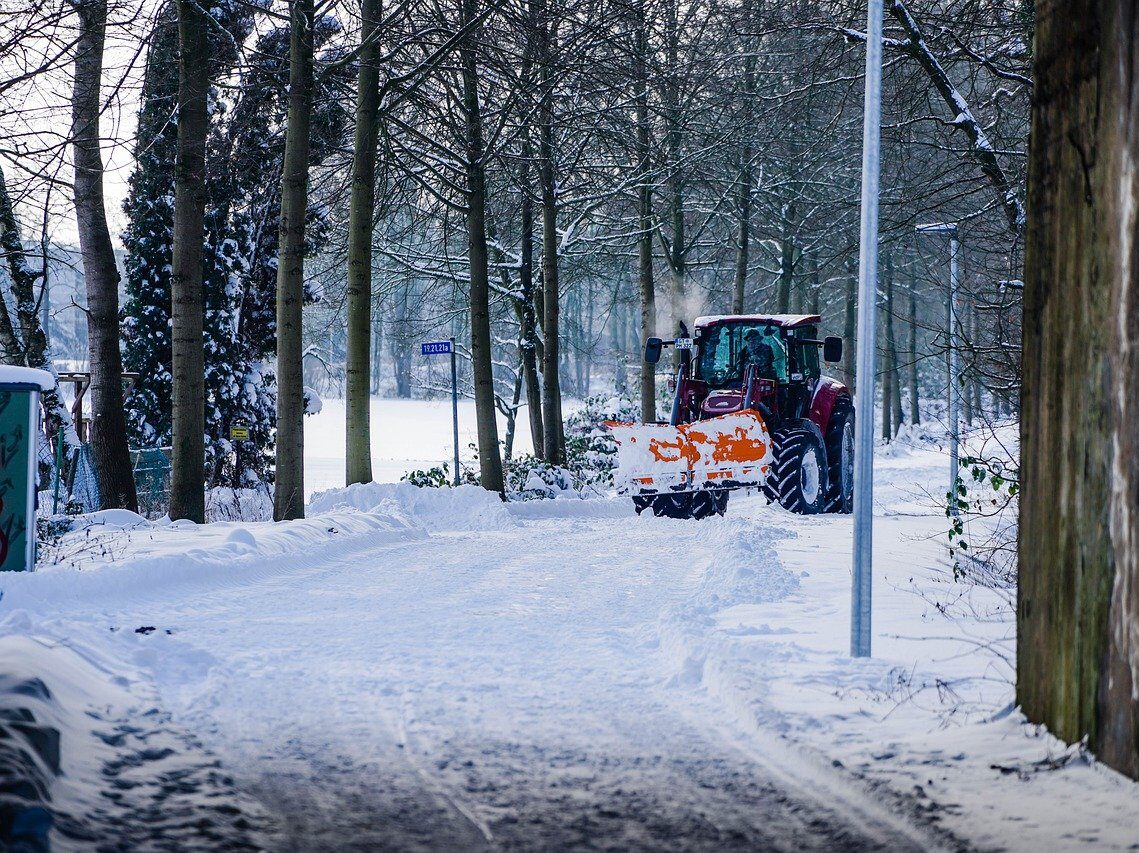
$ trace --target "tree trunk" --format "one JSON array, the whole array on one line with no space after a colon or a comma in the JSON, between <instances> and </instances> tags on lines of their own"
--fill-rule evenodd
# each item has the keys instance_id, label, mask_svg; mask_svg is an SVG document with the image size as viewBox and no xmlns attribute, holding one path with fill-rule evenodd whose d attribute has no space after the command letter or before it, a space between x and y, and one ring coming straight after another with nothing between
<instances>
[{"instance_id":1,"label":"tree trunk","mask_svg":"<svg viewBox=\"0 0 1139 853\"><path fill-rule=\"evenodd\" d=\"M468 252L470 269L469 301L471 328L471 364L476 410L480 480L483 488L505 494L497 426L492 357L492 341L490 325L488 249L486 226L486 209L487 197L485 156L476 52L479 35L473 27L460 46L466 131ZM461 27L470 27L477 13L477 0L463 0Z\"/></svg>"},{"instance_id":2,"label":"tree trunk","mask_svg":"<svg viewBox=\"0 0 1139 853\"><path fill-rule=\"evenodd\" d=\"M205 155L209 122L207 110L209 83L208 33L210 24L201 7L192 0L177 0L179 36L179 78L171 287L172 297L172 456L170 517L204 523L205 405L203 331L203 281L202 258L206 196L205 177Z\"/></svg>"},{"instance_id":3,"label":"tree trunk","mask_svg":"<svg viewBox=\"0 0 1139 853\"><path fill-rule=\"evenodd\" d=\"M1133 777L1139 777L1139 522L1135 501L1139 488L1139 296L1139 266L1135 262L1139 194L1139 111L1136 107L1135 45L1139 40L1139 4L1134 0L1040 0L1037 5L1036 72L1029 164L1024 310L1017 664L1017 699L1027 716L1069 742L1086 737L1101 761Z\"/></svg>"},{"instance_id":4,"label":"tree trunk","mask_svg":"<svg viewBox=\"0 0 1139 853\"><path fill-rule=\"evenodd\" d=\"M795 261L795 246L794 239L791 233L791 217L794 213L789 208L785 208L783 223L783 235L781 241L780 277L778 282L776 311L780 314L786 314L790 312L791 298L793 284Z\"/></svg>"},{"instance_id":5,"label":"tree trunk","mask_svg":"<svg viewBox=\"0 0 1139 853\"><path fill-rule=\"evenodd\" d=\"M383 339L382 335L383 329L379 316L374 316L372 320L371 367L371 388L372 394L379 395L381 388L382 350Z\"/></svg>"},{"instance_id":6,"label":"tree trunk","mask_svg":"<svg viewBox=\"0 0 1139 853\"><path fill-rule=\"evenodd\" d=\"M670 272L670 289L671 333L680 336L680 324L686 320L686 234L684 208L683 147L684 133L681 121L680 85L679 44L680 39L679 0L666 0L664 42L666 61L662 90L662 109L666 134L668 210L671 233L667 256ZM674 368L679 364L679 351L673 350Z\"/></svg>"},{"instance_id":7,"label":"tree trunk","mask_svg":"<svg viewBox=\"0 0 1139 853\"><path fill-rule=\"evenodd\" d=\"M820 307L822 288L818 259L816 254L812 252L810 260L810 272L808 296L808 302L806 308L806 313L813 314L820 314Z\"/></svg>"},{"instance_id":8,"label":"tree trunk","mask_svg":"<svg viewBox=\"0 0 1139 853\"><path fill-rule=\"evenodd\" d=\"M649 49L648 27L645 15L645 0L640 0L637 7L638 17L635 50L635 64L636 144L638 179L637 217L638 221L638 288L640 300L640 342L641 378L640 385L641 417L644 422L656 421L656 397L655 366L643 361L644 347L649 338L656 335L656 303L653 262L654 244L654 231L652 217L652 196L650 152L650 136L651 132L648 99L649 76L646 57Z\"/></svg>"},{"instance_id":9,"label":"tree trunk","mask_svg":"<svg viewBox=\"0 0 1139 853\"><path fill-rule=\"evenodd\" d=\"M917 343L918 331L917 304L916 294L917 280L911 269L908 292L908 366L910 423L915 425L920 423L918 376Z\"/></svg>"},{"instance_id":10,"label":"tree trunk","mask_svg":"<svg viewBox=\"0 0 1139 853\"><path fill-rule=\"evenodd\" d=\"M524 134L519 170L521 234L520 239L520 264L519 269L520 303L517 308L520 331L522 371L524 375L532 445L534 456L545 459L544 428L542 405L542 392L538 368L539 341L534 299L535 295L533 231L534 227L533 204L530 183L530 167L531 147L527 129Z\"/></svg>"},{"instance_id":11,"label":"tree trunk","mask_svg":"<svg viewBox=\"0 0 1139 853\"><path fill-rule=\"evenodd\" d=\"M896 434L902 423L901 390L901 376L898 367L898 352L895 331L895 282L893 256L891 252L886 252L884 257L885 301L885 341L886 347L884 360L885 374L883 403L884 411L884 437L888 441Z\"/></svg>"},{"instance_id":12,"label":"tree trunk","mask_svg":"<svg viewBox=\"0 0 1139 853\"><path fill-rule=\"evenodd\" d=\"M849 259L847 263L847 276L845 294L845 308L843 332L844 346L842 364L843 381L853 394L855 387L856 328L857 299L857 276L853 259Z\"/></svg>"},{"instance_id":13,"label":"tree trunk","mask_svg":"<svg viewBox=\"0 0 1139 853\"><path fill-rule=\"evenodd\" d=\"M74 200L87 296L87 316L91 382L88 393L92 411L90 438L102 509L123 508L137 512L137 498L127 436L122 379L122 359L119 340L118 293L119 276L106 215L103 188L103 164L100 147L100 94L107 11L106 0L83 0L77 7L79 21L72 103L72 137L74 149Z\"/></svg>"},{"instance_id":14,"label":"tree trunk","mask_svg":"<svg viewBox=\"0 0 1139 853\"><path fill-rule=\"evenodd\" d=\"M984 420L981 373L980 314L977 309L975 300L970 300L970 312L971 326L970 330L972 358L972 364L970 389L973 400L973 413L975 418Z\"/></svg>"},{"instance_id":15,"label":"tree trunk","mask_svg":"<svg viewBox=\"0 0 1139 853\"><path fill-rule=\"evenodd\" d=\"M962 367L962 372L960 386L958 390L962 401L962 413L967 426L972 426L974 421L973 395L972 391L973 385L975 351L973 333L973 304L971 299L962 300L964 317L958 319L963 333L961 337L968 336L965 340L962 350L970 356Z\"/></svg>"},{"instance_id":16,"label":"tree trunk","mask_svg":"<svg viewBox=\"0 0 1139 853\"><path fill-rule=\"evenodd\" d=\"M890 356L890 337L892 333L892 325L889 312L891 305L890 293L891 289L889 276L886 275L886 292L882 307L882 322L884 327L882 336L885 346L879 353L878 361L880 366L879 372L882 377L882 407L881 434L884 441L889 442L893 436L893 386L894 372L892 368Z\"/></svg>"},{"instance_id":17,"label":"tree trunk","mask_svg":"<svg viewBox=\"0 0 1139 853\"><path fill-rule=\"evenodd\" d=\"M562 464L565 452L559 368L560 348L560 296L558 267L557 204L553 158L552 108L549 102L552 96L548 91L543 94L541 112L540 167L542 238L543 325L543 378L542 393L544 437L544 459L552 464ZM552 81L544 81L546 86L552 85ZM549 68L548 63L543 63L543 68Z\"/></svg>"},{"instance_id":18,"label":"tree trunk","mask_svg":"<svg viewBox=\"0 0 1139 853\"><path fill-rule=\"evenodd\" d=\"M308 197L308 166L313 95L313 0L292 0L290 8L290 71L287 120L281 191L280 256L277 274L277 376L278 385L274 519L279 520L304 518L304 401L302 324L304 292L305 221Z\"/></svg>"},{"instance_id":19,"label":"tree trunk","mask_svg":"<svg viewBox=\"0 0 1139 853\"><path fill-rule=\"evenodd\" d=\"M735 276L732 303L732 314L744 314L747 274L749 262L750 215L751 199L751 150L749 145L745 145L743 155L746 159L739 172L737 192L737 210L738 222Z\"/></svg>"},{"instance_id":20,"label":"tree trunk","mask_svg":"<svg viewBox=\"0 0 1139 853\"><path fill-rule=\"evenodd\" d=\"M732 314L744 314L749 253L752 183L752 135L754 122L753 100L755 93L756 61L758 52L748 40L756 37L753 4L750 0L746 0L741 5L740 33L744 41L743 49L744 61L742 88L741 131L744 137L737 180L736 210L738 219L735 276L732 300Z\"/></svg>"},{"instance_id":21,"label":"tree trunk","mask_svg":"<svg viewBox=\"0 0 1139 853\"><path fill-rule=\"evenodd\" d=\"M520 403L522 386L524 379L520 364L516 375L512 393L512 401L506 412L507 423L504 441L504 460L508 462L512 459L514 441L517 424L517 413Z\"/></svg>"},{"instance_id":22,"label":"tree trunk","mask_svg":"<svg viewBox=\"0 0 1139 853\"><path fill-rule=\"evenodd\" d=\"M372 280L372 221L375 198L375 190L378 123L380 42L378 29L381 13L381 0L361 0L361 48L359 61L348 234L347 335L345 402L346 416L346 485L372 481L370 441L370 363Z\"/></svg>"}]
</instances>

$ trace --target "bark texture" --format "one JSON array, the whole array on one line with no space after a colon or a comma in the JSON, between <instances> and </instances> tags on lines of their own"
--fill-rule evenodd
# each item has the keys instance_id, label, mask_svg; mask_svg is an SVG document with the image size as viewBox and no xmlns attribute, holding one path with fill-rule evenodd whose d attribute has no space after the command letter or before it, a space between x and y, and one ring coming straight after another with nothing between
<instances>
[{"instance_id":1,"label":"bark texture","mask_svg":"<svg viewBox=\"0 0 1139 853\"><path fill-rule=\"evenodd\" d=\"M533 200L530 184L530 162L531 152L528 132L525 131L519 170L521 232L520 236L519 299L515 306L520 329L522 371L524 376L532 444L536 456L544 459L544 425L542 407L542 394L538 366L541 343L538 333L536 312L534 306L535 291L533 231L534 227Z\"/></svg>"},{"instance_id":2,"label":"bark texture","mask_svg":"<svg viewBox=\"0 0 1139 853\"><path fill-rule=\"evenodd\" d=\"M483 488L504 494L503 470L498 439L491 345L488 255L486 220L487 191L485 153L475 40L479 37L478 28L471 26L477 14L477 0L462 0L462 26L470 29L460 47L463 89L463 106L466 124L467 212L468 249L470 272L469 306L470 310L472 373L476 410L480 481Z\"/></svg>"},{"instance_id":3,"label":"bark texture","mask_svg":"<svg viewBox=\"0 0 1139 853\"><path fill-rule=\"evenodd\" d=\"M137 512L137 497L128 445L122 381L122 358L119 339L118 271L106 216L103 187L103 164L100 147L100 95L107 12L106 0L85 0L76 6L79 27L73 83L72 136L74 155L74 202L87 296L87 318L91 383L87 394L92 410L90 441L103 509L122 508Z\"/></svg>"},{"instance_id":4,"label":"bark texture","mask_svg":"<svg viewBox=\"0 0 1139 853\"><path fill-rule=\"evenodd\" d=\"M277 273L277 368L278 389L274 520L304 518L303 452L304 446L303 420L304 414L302 316L304 293L305 218L307 209L308 173L313 92L313 0L293 0L290 9L290 78L286 136L282 180L280 232L280 258Z\"/></svg>"},{"instance_id":5,"label":"bark texture","mask_svg":"<svg viewBox=\"0 0 1139 853\"><path fill-rule=\"evenodd\" d=\"M560 335L560 294L557 219L559 201L557 195L555 158L554 97L555 75L552 52L553 24L546 17L547 5L538 2L536 20L539 43L538 56L541 93L539 105L539 179L541 191L543 327L542 414L543 419L544 459L553 464L562 464L565 458L565 445L559 367Z\"/></svg>"},{"instance_id":6,"label":"bark texture","mask_svg":"<svg viewBox=\"0 0 1139 853\"><path fill-rule=\"evenodd\" d=\"M920 424L917 347L918 325L916 289L917 285L916 278L911 271L908 292L908 328L907 369L909 389L910 424Z\"/></svg>"},{"instance_id":7,"label":"bark texture","mask_svg":"<svg viewBox=\"0 0 1139 853\"><path fill-rule=\"evenodd\" d=\"M637 25L634 60L636 128L636 148L638 176L638 284L640 307L641 380L640 385L641 417L644 422L656 421L656 397L655 366L643 361L644 346L649 338L656 335L656 302L653 259L654 230L653 225L651 169L651 133L649 109L649 75L647 61L649 48L648 27L644 0L637 4Z\"/></svg>"},{"instance_id":8,"label":"bark texture","mask_svg":"<svg viewBox=\"0 0 1139 853\"><path fill-rule=\"evenodd\" d=\"M346 383L345 387L346 425L346 485L371 481L370 424L372 277L372 221L374 205L378 133L379 75L380 48L378 26L381 13L381 0L361 0L361 47L357 86L356 122L353 154L348 243Z\"/></svg>"},{"instance_id":9,"label":"bark texture","mask_svg":"<svg viewBox=\"0 0 1139 853\"><path fill-rule=\"evenodd\" d=\"M202 259L206 195L205 178L205 156L208 127L207 101L209 84L207 16L195 0L178 0L179 58L178 125L171 284L172 300L172 459L170 517L204 523L205 396L203 334L203 282Z\"/></svg>"},{"instance_id":10,"label":"bark texture","mask_svg":"<svg viewBox=\"0 0 1139 853\"><path fill-rule=\"evenodd\" d=\"M1101 760L1133 777L1139 777L1139 508L1139 346L1139 266L1134 255L1139 199L1139 36L1137 0L1043 0L1037 4L1036 83L1031 130L1024 308L1020 560L1018 615L1018 700L1030 719L1046 723L1056 735L1072 742L1086 736Z\"/></svg>"}]
</instances>

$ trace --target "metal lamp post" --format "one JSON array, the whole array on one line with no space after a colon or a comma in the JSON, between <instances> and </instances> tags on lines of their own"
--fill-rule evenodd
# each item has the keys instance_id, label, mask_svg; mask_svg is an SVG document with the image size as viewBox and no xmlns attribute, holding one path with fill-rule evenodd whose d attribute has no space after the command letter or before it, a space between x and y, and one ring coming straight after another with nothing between
<instances>
[{"instance_id":1,"label":"metal lamp post","mask_svg":"<svg viewBox=\"0 0 1139 853\"><path fill-rule=\"evenodd\" d=\"M878 230L883 0L869 0L867 20L860 230L858 329L856 365L856 430L851 631L851 656L869 658L871 651L873 472Z\"/></svg>"},{"instance_id":2,"label":"metal lamp post","mask_svg":"<svg viewBox=\"0 0 1139 853\"><path fill-rule=\"evenodd\" d=\"M951 515L959 515L957 504L957 485L959 462L959 404L958 355L956 340L956 329L957 325L956 308L958 281L958 260L960 248L958 225L953 223L937 223L916 226L917 233L927 234L948 234L950 242L949 290L947 308L947 329L949 352L948 360L950 457L948 508Z\"/></svg>"}]
</instances>

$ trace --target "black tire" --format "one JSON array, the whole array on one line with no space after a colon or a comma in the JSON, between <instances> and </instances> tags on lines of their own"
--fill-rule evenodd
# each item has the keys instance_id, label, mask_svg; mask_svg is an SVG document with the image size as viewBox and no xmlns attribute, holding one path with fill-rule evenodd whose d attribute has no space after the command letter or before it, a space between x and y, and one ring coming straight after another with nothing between
<instances>
[{"instance_id":1,"label":"black tire","mask_svg":"<svg viewBox=\"0 0 1139 853\"><path fill-rule=\"evenodd\" d=\"M854 449L855 414L849 397L840 397L836 402L827 427L825 441L828 464L828 484L826 512L848 514L853 511Z\"/></svg>"},{"instance_id":2,"label":"black tire","mask_svg":"<svg viewBox=\"0 0 1139 853\"><path fill-rule=\"evenodd\" d=\"M716 515L725 515L729 492L725 490L701 491L654 495L639 495L633 497L634 507L637 513L641 514L645 509L651 508L654 516L678 519L704 519Z\"/></svg>"},{"instance_id":3,"label":"black tire","mask_svg":"<svg viewBox=\"0 0 1139 853\"><path fill-rule=\"evenodd\" d=\"M718 515L723 516L726 512L729 490L698 491L692 494L692 518L703 519Z\"/></svg>"},{"instance_id":4,"label":"black tire","mask_svg":"<svg viewBox=\"0 0 1139 853\"><path fill-rule=\"evenodd\" d=\"M773 439L775 450L775 465L768 479L769 491L785 509L798 514L816 514L825 511L828 488L828 470L825 446L822 435L816 426L808 421L795 421L775 432Z\"/></svg>"},{"instance_id":5,"label":"black tire","mask_svg":"<svg viewBox=\"0 0 1139 853\"><path fill-rule=\"evenodd\" d=\"M678 493L676 494L668 494L652 495L651 500L651 506L654 516L677 519L689 519L694 517L693 493Z\"/></svg>"}]
</instances>

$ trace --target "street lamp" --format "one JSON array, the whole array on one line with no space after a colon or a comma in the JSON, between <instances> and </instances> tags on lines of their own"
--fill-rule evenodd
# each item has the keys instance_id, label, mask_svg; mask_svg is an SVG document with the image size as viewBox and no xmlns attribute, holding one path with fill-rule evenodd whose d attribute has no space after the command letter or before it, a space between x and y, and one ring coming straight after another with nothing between
<instances>
[{"instance_id":1,"label":"street lamp","mask_svg":"<svg viewBox=\"0 0 1139 853\"><path fill-rule=\"evenodd\" d=\"M869 0L867 17L860 223L860 239L856 374L856 446L854 464L853 548L851 622L851 656L868 658L871 653L872 552L874 416L879 189L883 0Z\"/></svg>"},{"instance_id":2,"label":"street lamp","mask_svg":"<svg viewBox=\"0 0 1139 853\"><path fill-rule=\"evenodd\" d=\"M952 223L918 225L916 229L919 234L947 234L950 239L949 291L947 309L947 326L949 353L948 366L950 453L950 478L948 510L952 516L959 515L957 504L957 485L959 461L959 415L958 357L956 342L956 307L958 280L958 260L960 248L958 224Z\"/></svg>"}]
</instances>

